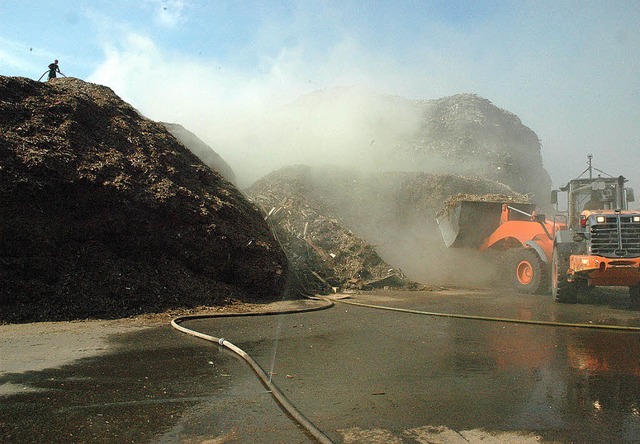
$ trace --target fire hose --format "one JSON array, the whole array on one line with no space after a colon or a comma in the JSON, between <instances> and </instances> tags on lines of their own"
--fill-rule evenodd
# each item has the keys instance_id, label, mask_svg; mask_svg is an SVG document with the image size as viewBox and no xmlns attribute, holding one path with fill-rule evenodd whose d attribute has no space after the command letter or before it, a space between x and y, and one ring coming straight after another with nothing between
<instances>
[{"instance_id":1,"label":"fire hose","mask_svg":"<svg viewBox=\"0 0 640 444\"><path fill-rule=\"evenodd\" d=\"M191 315L183 316L175 318L171 322L172 327L184 333L212 342L217 343L221 346L227 348L248 363L263 384L276 400L283 410L309 433L318 442L322 444L334 444L331 440L293 405L255 360L244 351L226 339L212 336L184 327L181 323L189 320L235 316L258 316L282 314L307 312L325 309L332 307L334 303L323 298L326 303L319 307L289 310L285 311L276 311L253 313L225 314Z\"/></svg>"},{"instance_id":2,"label":"fire hose","mask_svg":"<svg viewBox=\"0 0 640 444\"><path fill-rule=\"evenodd\" d=\"M342 299L337 299L338 302L350 305L376 309L399 312L429 316L436 317L443 317L472 320L534 325L570 328L583 328L622 331L631 331L640 332L640 327L613 325L585 323L571 323L552 321L545 321L521 319L516 319L495 317L447 313L429 312L425 311L392 307L349 301Z\"/></svg>"}]
</instances>

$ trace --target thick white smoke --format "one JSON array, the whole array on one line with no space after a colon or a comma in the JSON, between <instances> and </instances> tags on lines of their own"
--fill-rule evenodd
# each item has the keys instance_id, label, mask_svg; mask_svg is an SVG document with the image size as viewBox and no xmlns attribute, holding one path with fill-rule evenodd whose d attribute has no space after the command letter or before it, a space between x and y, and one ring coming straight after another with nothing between
<instances>
[{"instance_id":1,"label":"thick white smoke","mask_svg":"<svg viewBox=\"0 0 640 444\"><path fill-rule=\"evenodd\" d=\"M409 100L397 98L392 99L393 105L389 110L389 102L377 100L362 85L335 89L330 104L309 93L315 86L303 81L301 62L295 51L283 51L275 60L265 60L259 72L249 72L222 65L214 60L188 60L179 55L162 53L149 38L136 34L128 34L123 47L106 47L104 61L89 80L109 86L149 118L181 124L214 148L231 165L243 186L281 166L298 163L319 164L332 163L363 168L384 167L376 157L376 150L394 142L398 136L414 132L419 122L419 116ZM347 48L336 49L336 61L325 68L330 71L346 57ZM339 77L348 80L350 74L343 72Z\"/></svg>"},{"instance_id":2,"label":"thick white smoke","mask_svg":"<svg viewBox=\"0 0 640 444\"><path fill-rule=\"evenodd\" d=\"M292 125L298 116L289 116L280 108L313 91L354 85L413 99L433 99L465 92L473 92L514 113L541 137L543 161L556 186L562 185L584 169L587 154L592 153L597 166L614 175L624 174L639 189L640 158L635 155L640 142L636 123L640 117L640 108L634 105L640 96L636 73L639 65L637 56L638 34L630 32L629 17L616 15L617 8L593 7L595 22L565 6L531 7L521 15L507 8L479 25L462 31L433 24L417 33L412 44L391 50L385 36L378 47L345 24L343 35L334 32L332 41L314 46L318 26L331 18L300 16L286 29L266 19L252 40L238 44L236 55L223 54L220 59L200 57L193 53L173 52L146 35L129 32L110 33L104 48L104 60L87 80L107 85L152 119L180 123L213 147L236 170L242 186L285 163L321 161L349 163L379 137L369 137L369 128L357 129L372 113L369 104L352 100L350 109L318 110L318 119L307 128ZM169 27L183 20L180 7L163 9L157 19ZM299 137L305 131L315 139ZM218 44L214 42L202 42L203 47ZM161 19L171 9L175 15Z\"/></svg>"}]
</instances>

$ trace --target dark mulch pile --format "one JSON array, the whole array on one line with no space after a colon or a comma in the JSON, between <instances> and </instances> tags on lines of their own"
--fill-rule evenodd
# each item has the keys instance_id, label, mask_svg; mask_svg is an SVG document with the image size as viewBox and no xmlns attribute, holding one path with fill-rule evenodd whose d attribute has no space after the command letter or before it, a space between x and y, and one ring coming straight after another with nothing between
<instances>
[{"instance_id":1,"label":"dark mulch pile","mask_svg":"<svg viewBox=\"0 0 640 444\"><path fill-rule=\"evenodd\" d=\"M207 167L162 126L141 116L108 88L66 77L42 84L23 78L0 77L0 253L0 322L21 322L35 320L59 320L90 317L112 318L179 307L225 304L233 300L266 300L282 293L286 284L287 262L260 212L232 185Z\"/></svg>"}]
</instances>

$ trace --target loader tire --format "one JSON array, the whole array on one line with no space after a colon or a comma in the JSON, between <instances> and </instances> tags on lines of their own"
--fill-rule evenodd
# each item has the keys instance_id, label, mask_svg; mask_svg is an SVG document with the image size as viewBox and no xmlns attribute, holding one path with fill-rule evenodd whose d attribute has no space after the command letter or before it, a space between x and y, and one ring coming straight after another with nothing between
<instances>
[{"instance_id":1,"label":"loader tire","mask_svg":"<svg viewBox=\"0 0 640 444\"><path fill-rule=\"evenodd\" d=\"M567 259L558 253L557 249L554 248L552 258L551 276L552 280L552 294L555 301L562 303L577 303L577 284L573 282L568 282L567 277L568 263Z\"/></svg>"},{"instance_id":2,"label":"loader tire","mask_svg":"<svg viewBox=\"0 0 640 444\"><path fill-rule=\"evenodd\" d=\"M542 263L537 253L532 248L519 248L508 251L506 255L507 279L511 286L518 292L528 294L535 294L545 291L544 284L546 279L543 278L544 268Z\"/></svg>"}]
</instances>

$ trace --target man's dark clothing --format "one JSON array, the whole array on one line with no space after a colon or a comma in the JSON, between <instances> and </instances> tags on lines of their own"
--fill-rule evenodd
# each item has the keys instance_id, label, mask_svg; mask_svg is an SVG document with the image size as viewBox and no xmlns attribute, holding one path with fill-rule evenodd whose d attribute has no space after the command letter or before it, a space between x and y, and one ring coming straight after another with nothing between
<instances>
[{"instance_id":1,"label":"man's dark clothing","mask_svg":"<svg viewBox=\"0 0 640 444\"><path fill-rule=\"evenodd\" d=\"M49 72L48 79L56 78L56 72L60 72L58 65L56 63L52 63L48 66Z\"/></svg>"}]
</instances>

